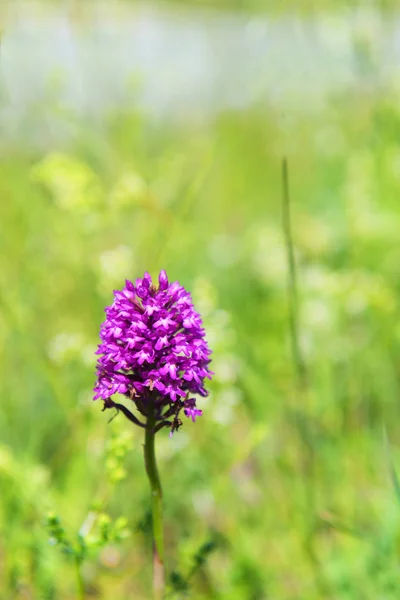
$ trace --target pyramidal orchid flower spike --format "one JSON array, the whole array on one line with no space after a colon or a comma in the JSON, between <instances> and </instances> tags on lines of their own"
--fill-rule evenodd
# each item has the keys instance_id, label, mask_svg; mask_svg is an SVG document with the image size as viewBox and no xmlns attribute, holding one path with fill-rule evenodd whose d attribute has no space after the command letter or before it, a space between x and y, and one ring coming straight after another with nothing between
<instances>
[{"instance_id":1,"label":"pyramidal orchid flower spike","mask_svg":"<svg viewBox=\"0 0 400 600\"><path fill-rule=\"evenodd\" d=\"M154 435L161 429L168 426L171 436L182 424L181 413L194 422L203 413L197 406L195 396L208 396L204 385L206 377L210 379L213 373L209 370L210 354L200 316L194 309L190 294L177 282L169 284L165 270L159 273L158 284L153 284L151 276L147 273L133 283L127 280L123 290L114 292L114 303L106 309L106 319L100 330L101 343L98 348L97 379L94 398L104 400L104 409L114 408L121 412L133 423L145 429L145 464L152 491L153 535L153 585L155 598L162 598L164 587L164 564L161 486L155 459ZM126 405L113 401L112 396L117 393L125 396L140 415L136 416Z\"/></svg>"},{"instance_id":2,"label":"pyramidal orchid flower spike","mask_svg":"<svg viewBox=\"0 0 400 600\"><path fill-rule=\"evenodd\" d=\"M171 433L181 425L180 412L194 421L203 413L196 405L196 400L192 395L207 396L203 381L212 374L208 367L210 354L200 316L194 309L190 294L177 282L169 284L165 271L161 271L157 286L153 284L150 274L146 273L142 279L137 279L135 284L127 280L123 290L114 292L115 299L112 305L106 309L106 319L100 330L101 342L96 353L100 356L97 366L97 380L94 399L103 399L106 408L120 407L110 398L116 393L123 394L132 401L141 415L148 418L150 409L154 412L155 428L170 427ZM123 414L132 420L133 415L126 409ZM145 426L137 417L134 423Z\"/></svg>"}]
</instances>

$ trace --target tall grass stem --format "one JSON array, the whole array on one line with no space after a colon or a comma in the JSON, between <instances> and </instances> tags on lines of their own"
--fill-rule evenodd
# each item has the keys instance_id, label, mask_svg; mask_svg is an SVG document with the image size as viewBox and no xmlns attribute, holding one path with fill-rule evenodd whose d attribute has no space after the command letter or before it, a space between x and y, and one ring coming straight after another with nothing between
<instances>
[{"instance_id":1,"label":"tall grass stem","mask_svg":"<svg viewBox=\"0 0 400 600\"><path fill-rule=\"evenodd\" d=\"M84 583L81 566L81 561L77 558L75 561L76 572L77 582L77 599L80 600L85 600L85 588Z\"/></svg>"},{"instance_id":2,"label":"tall grass stem","mask_svg":"<svg viewBox=\"0 0 400 600\"><path fill-rule=\"evenodd\" d=\"M283 226L287 256L288 268L288 294L290 335L293 360L296 372L296 376L300 389L304 389L307 383L306 368L299 341L297 277L296 272L295 254L292 234L291 213L288 170L287 159L284 158L282 164L283 196Z\"/></svg>"}]
</instances>

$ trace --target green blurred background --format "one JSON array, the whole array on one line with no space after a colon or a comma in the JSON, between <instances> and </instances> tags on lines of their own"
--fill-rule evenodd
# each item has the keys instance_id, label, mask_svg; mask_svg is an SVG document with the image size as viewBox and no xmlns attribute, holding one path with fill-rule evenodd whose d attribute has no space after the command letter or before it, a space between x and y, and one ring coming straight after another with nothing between
<instances>
[{"instance_id":1,"label":"green blurred background","mask_svg":"<svg viewBox=\"0 0 400 600\"><path fill-rule=\"evenodd\" d=\"M194 425L188 420L171 441L164 430L158 436L158 455L164 488L168 568L177 586L202 546L212 550L190 579L191 592L175 591L170 597L231 600L397 599L400 587L400 487L394 474L400 461L399 283L400 247L400 16L389 2L264 2L221 2L218 7L144 4L14 4L2 9L0 153L0 598L67 599L77 598L74 564L50 543L44 522L49 510L56 511L71 539L96 509L128 520L130 535L122 543L110 542L84 562L83 573L88 598L150 599L149 491L143 464L142 435L120 417L113 419L91 400L99 327L114 290L148 270L155 275L161 268L192 291L196 307L203 314L216 372L202 418ZM282 156L288 158L299 293L299 337L307 371L307 385L299 390L290 347L286 254L282 223Z\"/></svg>"}]
</instances>

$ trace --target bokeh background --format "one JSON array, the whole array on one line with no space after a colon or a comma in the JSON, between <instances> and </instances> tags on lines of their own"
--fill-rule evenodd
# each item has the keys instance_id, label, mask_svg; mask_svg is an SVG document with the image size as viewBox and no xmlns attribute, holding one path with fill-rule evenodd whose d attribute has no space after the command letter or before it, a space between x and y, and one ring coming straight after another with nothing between
<instances>
[{"instance_id":1,"label":"bokeh background","mask_svg":"<svg viewBox=\"0 0 400 600\"><path fill-rule=\"evenodd\" d=\"M124 517L130 534L120 543L112 540L90 555L82 566L87 598L150 599L149 491L143 465L142 434L119 416L112 421L91 398L99 327L114 290L148 270L154 275L161 267L190 290L206 325L215 374L202 418L194 425L189 420L171 440L163 430L156 440L165 499L168 570L172 577L170 597L229 600L398 599L400 586L400 488L395 471L400 462L400 377L399 272L400 266L400 17L394 1L229 1L207 5L192 3L12 2L1 7L0 91L0 599L77 599L74 563L55 546L45 524L49 510L58 514L70 540L92 527L101 511L112 521ZM282 157L288 159L299 298L299 341L306 368L305 380L300 387L291 353L285 240L282 229ZM189 595L183 590L185 574L192 572Z\"/></svg>"}]
</instances>

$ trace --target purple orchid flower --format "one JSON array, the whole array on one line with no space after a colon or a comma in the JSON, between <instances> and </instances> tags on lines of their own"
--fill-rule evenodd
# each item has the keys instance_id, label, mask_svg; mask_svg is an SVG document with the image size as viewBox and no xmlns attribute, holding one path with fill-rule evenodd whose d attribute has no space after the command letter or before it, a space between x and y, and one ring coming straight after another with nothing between
<instances>
[{"instance_id":1,"label":"purple orchid flower","mask_svg":"<svg viewBox=\"0 0 400 600\"><path fill-rule=\"evenodd\" d=\"M111 400L112 394L119 393L131 399L140 413L147 418L149 404L155 409L155 432L167 425L173 433L181 424L179 416L181 410L194 422L203 412L196 407L196 400L192 395L208 396L204 385L206 377L210 379L213 373L209 370L210 354L200 316L194 309L190 294L177 282L169 284L166 272L162 270L159 275L158 285L154 285L149 274L145 273L143 278L136 280L135 284L127 280L123 290L114 292L115 299L112 305L106 309L106 319L100 330L101 341L96 354L100 356L97 365L97 380L94 390L94 399L103 399L105 408L118 408L132 421L141 426L146 426L124 406Z\"/></svg>"}]
</instances>

